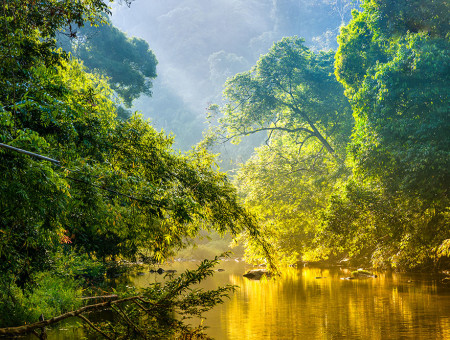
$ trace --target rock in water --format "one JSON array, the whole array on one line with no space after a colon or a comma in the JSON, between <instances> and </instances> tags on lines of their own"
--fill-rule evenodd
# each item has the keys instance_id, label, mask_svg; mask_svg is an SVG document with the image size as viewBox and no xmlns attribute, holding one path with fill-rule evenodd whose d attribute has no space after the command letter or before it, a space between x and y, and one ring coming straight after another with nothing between
<instances>
[{"instance_id":1,"label":"rock in water","mask_svg":"<svg viewBox=\"0 0 450 340\"><path fill-rule=\"evenodd\" d=\"M352 277L355 278L377 278L377 275L374 274L368 271L361 269L356 270L358 271L353 271L352 273Z\"/></svg>"},{"instance_id":2,"label":"rock in water","mask_svg":"<svg viewBox=\"0 0 450 340\"><path fill-rule=\"evenodd\" d=\"M250 270L244 274L243 275L243 276L253 280L258 280L262 278L262 276L270 277L271 275L271 274L268 270L264 269L253 269L255 270Z\"/></svg>"}]
</instances>

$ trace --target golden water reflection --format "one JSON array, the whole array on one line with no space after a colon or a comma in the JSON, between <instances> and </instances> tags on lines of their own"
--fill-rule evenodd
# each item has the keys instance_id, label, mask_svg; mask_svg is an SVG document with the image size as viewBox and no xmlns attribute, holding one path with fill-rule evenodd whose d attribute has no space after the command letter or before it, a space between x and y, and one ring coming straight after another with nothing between
<instances>
[{"instance_id":1,"label":"golden water reflection","mask_svg":"<svg viewBox=\"0 0 450 340\"><path fill-rule=\"evenodd\" d=\"M290 268L284 271L281 277L275 280L252 281L241 276L245 269L244 265L233 264L229 269L225 263L226 272L219 273L205 284L205 289L228 283L236 284L241 288L223 305L208 313L206 323L210 328L208 334L217 339L381 339L450 339L450 289L438 285L434 280L397 274L380 274L377 279L341 280L350 275L349 271L337 269L304 268L298 269Z\"/></svg>"},{"instance_id":2,"label":"golden water reflection","mask_svg":"<svg viewBox=\"0 0 450 340\"><path fill-rule=\"evenodd\" d=\"M419 276L389 273L378 273L377 279L342 280L341 278L351 276L350 271L345 269L291 268L284 270L282 276L274 280L251 281L241 275L251 267L241 262L230 260L221 262L219 267L226 270L216 274L201 284L204 289L213 289L219 286L231 283L240 287L224 304L218 306L206 314L205 325L209 326L208 334L218 340L271 339L299 339L303 340L326 339L415 339L450 339L450 287L441 285L429 276ZM147 271L128 278L138 287L143 287L152 282L160 281L164 277ZM50 332L49 339L80 339L80 329L69 329ZM192 262L176 262L162 267L174 269L178 272L194 268L199 264ZM193 325L197 325L201 320L192 320Z\"/></svg>"}]
</instances>

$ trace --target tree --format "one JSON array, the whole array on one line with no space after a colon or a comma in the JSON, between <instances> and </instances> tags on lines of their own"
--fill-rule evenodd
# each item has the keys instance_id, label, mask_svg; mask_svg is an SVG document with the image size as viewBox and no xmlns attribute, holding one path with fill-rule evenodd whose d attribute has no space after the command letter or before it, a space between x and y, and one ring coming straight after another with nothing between
<instances>
[{"instance_id":1,"label":"tree","mask_svg":"<svg viewBox=\"0 0 450 340\"><path fill-rule=\"evenodd\" d=\"M213 267L219 263L219 256L210 261L206 260L202 261L196 270L187 270L176 278L171 278L162 284L161 282L151 283L148 287L137 289L130 287L125 291L120 293L120 297L116 294L92 297L97 300L101 298L103 302L90 304L76 308L54 317L42 318L42 314L39 322L33 322L21 326L0 328L0 335L14 337L32 334L41 339L47 337L45 329L49 326L53 327L65 319L77 317L82 320L85 332L88 337L98 337L100 333L102 338L109 339L125 338L142 339L156 339L183 338L210 339L204 332L206 327L201 324L195 328L191 321L188 325L184 320L194 317L201 319L203 314L224 300L236 287L232 285L228 285L207 291L193 287L214 273ZM94 312L106 312L111 316L106 320L90 321L88 316ZM63 291L67 287L60 287Z\"/></svg>"},{"instance_id":2,"label":"tree","mask_svg":"<svg viewBox=\"0 0 450 340\"><path fill-rule=\"evenodd\" d=\"M262 231L272 244L279 258L291 263L308 256L308 260L314 257L311 245L321 220L321 212L326 206L334 185L339 179L348 176L345 164L346 146L353 122L349 105L340 86L333 75L333 52L314 53L303 45L303 40L295 38L286 38L275 44L267 55L261 57L257 64L251 71L239 74L228 80L224 95L228 101L222 109L223 117L219 118L220 128L218 133L224 133L225 138L237 140L243 136L264 131L268 133L266 144L256 149L253 156L237 170L236 183L247 207L259 217ZM250 242L247 248L248 258L260 258L261 254L257 247L253 247Z\"/></svg>"},{"instance_id":3,"label":"tree","mask_svg":"<svg viewBox=\"0 0 450 340\"><path fill-rule=\"evenodd\" d=\"M431 37L439 37L443 38L447 35L449 26L449 6L448 2L444 1L424 0L426 1L416 0L408 0L390 1L372 0L370 1L365 1L363 6L366 12L370 17L370 24L375 28L377 33L382 35L387 39L401 35L405 35L408 33L425 33Z\"/></svg>"},{"instance_id":4,"label":"tree","mask_svg":"<svg viewBox=\"0 0 450 340\"><path fill-rule=\"evenodd\" d=\"M360 14L354 13L354 19L342 32L339 38L340 46L336 58L336 71L338 78L347 88L347 94L351 100L357 122L352 149L358 169L369 176L378 177L394 192L400 190L409 194L418 194L430 200L440 199L446 196L449 181L448 164L449 143L445 137L449 122L446 112L449 100L448 59L449 44L443 19L448 11L440 12L445 7L444 3L430 2L429 8L416 1L408 2L396 20L390 14L392 9L387 4L368 0L364 5L365 11ZM349 59L355 64L364 65L363 69L356 71L346 66ZM373 50L372 46L377 46L378 53L369 54L365 51ZM362 37L368 35L363 32L370 32L370 39L363 43ZM416 17L420 15L424 17L420 25ZM365 31L356 28L362 26L366 27Z\"/></svg>"},{"instance_id":5,"label":"tree","mask_svg":"<svg viewBox=\"0 0 450 340\"><path fill-rule=\"evenodd\" d=\"M342 30L338 40L340 44L336 57L336 75L346 89L346 93L352 105L355 119L355 127L349 149L353 160L356 185L370 191L377 201L383 200L397 203L397 211L392 214L399 223L387 224L388 219L384 218L375 204L364 206L375 218L374 228L383 229L397 241L391 243L382 238L376 247L383 263L414 266L436 260L436 250L448 237L448 214L449 160L450 144L446 135L449 128L448 110L450 85L448 75L449 56L448 23L448 3L428 1L427 6L418 1L398 2L364 1L362 13L354 12L352 21ZM356 191L347 191L341 203L351 196ZM372 230L367 235L368 239L376 237Z\"/></svg>"},{"instance_id":6,"label":"tree","mask_svg":"<svg viewBox=\"0 0 450 340\"><path fill-rule=\"evenodd\" d=\"M56 47L55 35L57 30L75 25L82 26L85 19L102 20L107 8L103 1L28 1L3 2L0 17L0 49L4 55L0 60L0 133L1 143L48 156L57 161L51 163L0 148L0 301L1 323L27 321L26 296L31 298L42 282L59 282L60 286L75 286L72 268L67 272L58 271L55 254L76 253L79 259L112 260L118 257L132 259L145 252L160 260L184 244L187 237L194 236L200 228L237 233L245 229L262 243L254 217L241 206L235 190L224 174L214 170L214 157L201 149L182 155L171 150L172 139L157 131L138 114L125 121L117 121L115 96L105 77L89 73L83 65Z\"/></svg>"},{"instance_id":7,"label":"tree","mask_svg":"<svg viewBox=\"0 0 450 340\"><path fill-rule=\"evenodd\" d=\"M3 55L1 61L0 82L2 90L0 97L0 130L1 142L31 151L52 156L58 156L60 149L56 147L60 142L67 145L71 144L77 135L76 126L78 119L74 106L91 112L96 110L87 102L91 97L89 91L82 91L70 97L58 74L65 59L65 55L55 50L55 30L69 22L80 24L87 18L95 22L102 19L98 14L109 10L102 1L95 0L76 5L73 1L48 1L44 2L26 1L9 1L2 4L0 36L0 44ZM49 250L60 241L63 231L58 218L64 209L68 199L68 182L55 169L51 164L11 154L2 150L0 207L2 224L0 254L2 265L2 274L22 286L30 279L30 273L46 266ZM74 97L78 97L82 103L73 106Z\"/></svg>"},{"instance_id":8,"label":"tree","mask_svg":"<svg viewBox=\"0 0 450 340\"><path fill-rule=\"evenodd\" d=\"M331 194L336 183L349 175L349 171L344 167L335 165L333 161L328 158L325 151L320 152L321 145L317 143L303 147L301 153L293 135L289 134L284 134L272 138L270 145L263 145L256 149L253 155L246 163L241 165L236 176L236 184L247 207L260 218L261 232L269 240L276 252L274 255L286 264L292 264L299 260L308 261L316 260L318 256L313 241L322 221L322 213L326 208ZM246 249L247 257L252 258L259 258L262 254L250 244Z\"/></svg>"},{"instance_id":9,"label":"tree","mask_svg":"<svg viewBox=\"0 0 450 340\"><path fill-rule=\"evenodd\" d=\"M109 77L109 82L111 87L124 101L126 107L131 107L133 100L137 98L142 94L151 95L152 81L156 76L156 68L157 62L156 57L145 40L137 38L128 38L125 33L113 26L109 19L105 17L105 23L98 25L89 25L78 28L76 34L76 38L67 37L67 34L60 33L58 37L60 46L67 52L71 52L73 56L83 61L85 66L92 72L96 72L102 75Z\"/></svg>"},{"instance_id":10,"label":"tree","mask_svg":"<svg viewBox=\"0 0 450 340\"><path fill-rule=\"evenodd\" d=\"M239 137L262 131L269 131L269 139L275 131L296 134L299 138L298 143L307 144L310 139L318 141L329 154L338 157L343 150L335 150L345 139L351 126L349 124L350 108L347 101L342 94L342 87L337 83L332 74L333 68L333 54L329 52L314 53L303 45L303 40L298 38L284 38L273 46L268 54L261 57L256 66L250 71L239 74L227 81L224 96L228 101L222 109L223 115L219 122L226 131L227 138L237 141Z\"/></svg>"}]
</instances>

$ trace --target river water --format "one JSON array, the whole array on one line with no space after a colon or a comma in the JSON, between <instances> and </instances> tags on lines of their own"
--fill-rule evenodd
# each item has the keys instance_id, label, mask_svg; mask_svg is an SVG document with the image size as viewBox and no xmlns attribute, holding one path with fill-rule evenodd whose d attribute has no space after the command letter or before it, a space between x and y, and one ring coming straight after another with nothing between
<instances>
[{"instance_id":1,"label":"river water","mask_svg":"<svg viewBox=\"0 0 450 340\"><path fill-rule=\"evenodd\" d=\"M241 275L252 267L244 263L230 260L222 261L217 268L225 269L202 283L201 288L213 289L220 285L231 284L239 286L236 292L223 304L216 307L205 315L205 320L192 320L193 325L203 322L208 328L207 334L218 340L269 339L298 339L302 340L327 339L427 339L450 339L450 286L441 284L438 279L427 275L421 275L390 273L377 273L377 278L346 280L341 279L352 275L350 270L338 268L329 269L306 267L285 269L280 277L275 280L266 280L256 281L245 278ZM144 287L153 282L161 280L163 276L145 270L139 274L128 278L138 287ZM80 330L68 327L50 332L49 339L75 339L81 336ZM195 268L198 262L176 262L162 266L166 269L174 269L178 272Z\"/></svg>"},{"instance_id":2,"label":"river water","mask_svg":"<svg viewBox=\"0 0 450 340\"><path fill-rule=\"evenodd\" d=\"M207 313L203 324L209 327L208 334L217 340L224 339L359 339L450 339L450 287L441 284L437 278L409 274L387 273L378 273L378 278L347 280L341 279L352 275L348 269L326 269L305 267L285 269L280 279L256 281L243 278L242 274L251 267L244 263L231 260L220 264L218 268L226 269L206 281L201 287L210 289L230 283L239 286L238 290L222 305ZM157 274L146 273L133 279L136 286L143 286L158 279ZM176 262L166 267L178 270L195 267L194 263Z\"/></svg>"}]
</instances>

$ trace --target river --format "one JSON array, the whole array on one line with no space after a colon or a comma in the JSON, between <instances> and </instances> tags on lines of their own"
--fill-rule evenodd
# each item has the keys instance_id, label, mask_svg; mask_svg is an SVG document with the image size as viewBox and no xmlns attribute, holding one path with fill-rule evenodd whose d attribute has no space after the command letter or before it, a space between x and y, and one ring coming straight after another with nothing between
<instances>
[{"instance_id":1,"label":"river","mask_svg":"<svg viewBox=\"0 0 450 340\"><path fill-rule=\"evenodd\" d=\"M218 340L233 339L392 339L450 339L450 287L440 284L438 280L426 275L390 273L379 273L377 278L346 280L341 279L352 275L349 270L340 268L327 269L306 267L285 269L281 277L275 280L254 281L243 277L242 274L251 267L242 262L230 261L222 262L218 268L226 269L206 281L201 287L209 289L229 283L238 285L239 289L223 304L206 314L206 320L202 323L210 327L208 334ZM145 286L148 282L158 280L157 274L148 274L134 278L136 286ZM188 266L194 267L193 263L176 262L168 266L172 269L182 270Z\"/></svg>"},{"instance_id":2,"label":"river","mask_svg":"<svg viewBox=\"0 0 450 340\"><path fill-rule=\"evenodd\" d=\"M225 270L204 281L201 288L210 289L230 283L240 286L237 290L226 302L207 313L203 324L209 327L208 334L217 340L266 339L299 339L303 340L324 339L450 339L450 287L440 283L438 279L428 275L389 273L377 273L377 278L348 280L342 279L351 275L350 270L341 268L324 269L311 267L291 268L285 269L280 277L275 280L254 281L243 277L242 274L251 267L245 263L229 260L222 261L218 267ZM147 271L129 278L137 287L143 287L157 280L161 280L162 276ZM195 268L197 262L175 262L161 267L168 269L174 269L178 271ZM72 330L51 333L50 339L71 339ZM193 325L200 320L193 320Z\"/></svg>"}]
</instances>

